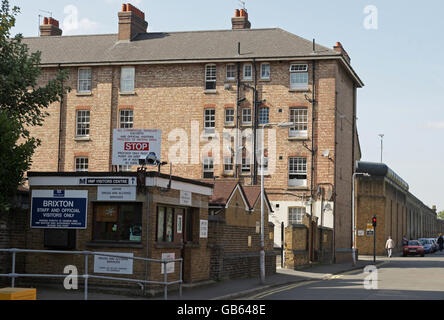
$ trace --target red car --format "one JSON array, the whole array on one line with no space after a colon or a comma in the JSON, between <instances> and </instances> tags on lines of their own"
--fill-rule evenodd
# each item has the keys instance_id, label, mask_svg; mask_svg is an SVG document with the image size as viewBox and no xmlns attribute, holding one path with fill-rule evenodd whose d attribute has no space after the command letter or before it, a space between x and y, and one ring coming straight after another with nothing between
<instances>
[{"instance_id":1,"label":"red car","mask_svg":"<svg viewBox=\"0 0 444 320\"><path fill-rule=\"evenodd\" d=\"M423 258L424 256L424 248L421 243L417 240L409 240L407 245L403 247L403 255L404 257L408 255L421 255Z\"/></svg>"}]
</instances>

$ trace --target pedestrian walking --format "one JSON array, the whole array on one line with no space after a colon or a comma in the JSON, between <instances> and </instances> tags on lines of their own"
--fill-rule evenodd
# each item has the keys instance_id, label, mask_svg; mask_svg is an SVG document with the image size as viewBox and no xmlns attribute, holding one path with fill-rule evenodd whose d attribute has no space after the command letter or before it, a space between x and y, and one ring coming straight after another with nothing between
<instances>
[{"instance_id":1,"label":"pedestrian walking","mask_svg":"<svg viewBox=\"0 0 444 320\"><path fill-rule=\"evenodd\" d=\"M437 241L439 246L439 250L442 251L444 246L444 239L441 234L440 235Z\"/></svg>"},{"instance_id":2,"label":"pedestrian walking","mask_svg":"<svg viewBox=\"0 0 444 320\"><path fill-rule=\"evenodd\" d=\"M387 251L388 257L391 258L393 249L395 246L394 242L391 237L392 236L389 236L387 241L385 247Z\"/></svg>"}]
</instances>

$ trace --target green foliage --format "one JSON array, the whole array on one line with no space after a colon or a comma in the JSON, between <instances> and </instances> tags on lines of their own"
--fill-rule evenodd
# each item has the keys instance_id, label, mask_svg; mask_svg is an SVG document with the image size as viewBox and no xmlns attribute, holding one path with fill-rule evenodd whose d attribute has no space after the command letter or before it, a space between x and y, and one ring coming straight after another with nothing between
<instances>
[{"instance_id":1,"label":"green foliage","mask_svg":"<svg viewBox=\"0 0 444 320\"><path fill-rule=\"evenodd\" d=\"M0 11L0 142L0 193L0 212L6 210L8 198L12 195L23 182L24 173L28 170L31 164L31 157L36 147L40 144L39 140L30 136L29 128L33 126L41 126L47 114L45 109L52 103L59 101L64 92L71 89L62 84L68 77L68 73L64 71L58 73L55 78L48 81L45 86L38 86L38 79L42 71L40 65L41 52L29 52L29 48L23 42L21 33L11 38L10 29L15 26L15 16L21 11L16 7L10 8L8 0L2 0Z\"/></svg>"},{"instance_id":2,"label":"green foliage","mask_svg":"<svg viewBox=\"0 0 444 320\"><path fill-rule=\"evenodd\" d=\"M439 211L437 215L438 219L440 219L444 220L444 211Z\"/></svg>"}]
</instances>

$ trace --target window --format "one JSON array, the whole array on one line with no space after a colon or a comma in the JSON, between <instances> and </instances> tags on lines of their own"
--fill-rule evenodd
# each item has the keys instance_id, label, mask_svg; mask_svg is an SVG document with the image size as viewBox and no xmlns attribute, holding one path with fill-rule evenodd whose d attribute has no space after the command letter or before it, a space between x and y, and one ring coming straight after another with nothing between
<instances>
[{"instance_id":1,"label":"window","mask_svg":"<svg viewBox=\"0 0 444 320\"><path fill-rule=\"evenodd\" d=\"M106 241L138 242L141 242L142 238L142 205L138 203L119 203L101 204L94 204L94 217L93 240Z\"/></svg>"},{"instance_id":2,"label":"window","mask_svg":"<svg viewBox=\"0 0 444 320\"><path fill-rule=\"evenodd\" d=\"M229 174L233 173L233 157L231 156L227 156L229 157L224 157L224 173Z\"/></svg>"},{"instance_id":3,"label":"window","mask_svg":"<svg viewBox=\"0 0 444 320\"><path fill-rule=\"evenodd\" d=\"M268 63L265 63L261 64L261 79L266 79L266 80L270 79L270 64Z\"/></svg>"},{"instance_id":4,"label":"window","mask_svg":"<svg viewBox=\"0 0 444 320\"><path fill-rule=\"evenodd\" d=\"M123 67L121 70L121 84L120 91L124 93L130 93L134 92L135 86L135 68L133 67Z\"/></svg>"},{"instance_id":5,"label":"window","mask_svg":"<svg viewBox=\"0 0 444 320\"><path fill-rule=\"evenodd\" d=\"M232 108L226 108L225 111L225 124L234 124L234 109Z\"/></svg>"},{"instance_id":6,"label":"window","mask_svg":"<svg viewBox=\"0 0 444 320\"><path fill-rule=\"evenodd\" d=\"M290 67L290 89L308 89L308 65L306 64L292 64Z\"/></svg>"},{"instance_id":7,"label":"window","mask_svg":"<svg viewBox=\"0 0 444 320\"><path fill-rule=\"evenodd\" d=\"M268 124L269 122L269 108L267 107L261 107L259 110L259 124Z\"/></svg>"},{"instance_id":8,"label":"window","mask_svg":"<svg viewBox=\"0 0 444 320\"><path fill-rule=\"evenodd\" d=\"M228 64L226 68L226 80L235 80L236 76L236 65L232 64Z\"/></svg>"},{"instance_id":9,"label":"window","mask_svg":"<svg viewBox=\"0 0 444 320\"><path fill-rule=\"evenodd\" d=\"M252 65L250 64L245 64L243 70L243 79L246 80L252 80Z\"/></svg>"},{"instance_id":10,"label":"window","mask_svg":"<svg viewBox=\"0 0 444 320\"><path fill-rule=\"evenodd\" d=\"M76 157L75 160L75 171L78 172L88 172L88 157Z\"/></svg>"},{"instance_id":11,"label":"window","mask_svg":"<svg viewBox=\"0 0 444 320\"><path fill-rule=\"evenodd\" d=\"M76 137L88 137L90 132L90 111L88 110L77 110L76 113Z\"/></svg>"},{"instance_id":12,"label":"window","mask_svg":"<svg viewBox=\"0 0 444 320\"><path fill-rule=\"evenodd\" d=\"M242 159L242 167L241 169L242 173L250 173L251 165L250 160L251 159L245 156L243 156Z\"/></svg>"},{"instance_id":13,"label":"window","mask_svg":"<svg viewBox=\"0 0 444 320\"><path fill-rule=\"evenodd\" d=\"M133 110L127 109L123 109L121 110L120 111L120 128L123 129L132 129L133 127L134 115Z\"/></svg>"},{"instance_id":14,"label":"window","mask_svg":"<svg viewBox=\"0 0 444 320\"><path fill-rule=\"evenodd\" d=\"M290 225L295 224L302 224L302 222L303 218L306 213L306 211L305 207L294 207L292 208L288 208L288 222Z\"/></svg>"},{"instance_id":15,"label":"window","mask_svg":"<svg viewBox=\"0 0 444 320\"><path fill-rule=\"evenodd\" d=\"M216 65L208 65L206 66L205 81L205 89L208 90L216 90Z\"/></svg>"},{"instance_id":16,"label":"window","mask_svg":"<svg viewBox=\"0 0 444 320\"><path fill-rule=\"evenodd\" d=\"M157 242L173 242L173 236L174 212L174 208L169 207L158 206L157 223Z\"/></svg>"},{"instance_id":17,"label":"window","mask_svg":"<svg viewBox=\"0 0 444 320\"><path fill-rule=\"evenodd\" d=\"M306 158L298 157L291 157L293 158L289 158L289 180L288 185L291 187L306 187L307 185L307 160Z\"/></svg>"},{"instance_id":18,"label":"window","mask_svg":"<svg viewBox=\"0 0 444 320\"><path fill-rule=\"evenodd\" d=\"M215 109L205 109L204 114L204 129L206 134L211 134L215 132Z\"/></svg>"},{"instance_id":19,"label":"window","mask_svg":"<svg viewBox=\"0 0 444 320\"><path fill-rule=\"evenodd\" d=\"M81 93L90 93L91 91L91 86L92 72L90 68L80 68L78 72L78 92Z\"/></svg>"},{"instance_id":20,"label":"window","mask_svg":"<svg viewBox=\"0 0 444 320\"><path fill-rule=\"evenodd\" d=\"M214 178L214 164L213 159L212 157L208 157L203 159L203 178L206 179L210 179Z\"/></svg>"},{"instance_id":21,"label":"window","mask_svg":"<svg viewBox=\"0 0 444 320\"><path fill-rule=\"evenodd\" d=\"M251 124L252 121L251 110L250 108L246 108L242 109L242 123L245 124Z\"/></svg>"},{"instance_id":22,"label":"window","mask_svg":"<svg viewBox=\"0 0 444 320\"><path fill-rule=\"evenodd\" d=\"M308 113L307 108L291 108L290 111L290 122L295 123L295 126L292 128L290 128L289 135L291 137L307 137L308 135Z\"/></svg>"}]
</instances>

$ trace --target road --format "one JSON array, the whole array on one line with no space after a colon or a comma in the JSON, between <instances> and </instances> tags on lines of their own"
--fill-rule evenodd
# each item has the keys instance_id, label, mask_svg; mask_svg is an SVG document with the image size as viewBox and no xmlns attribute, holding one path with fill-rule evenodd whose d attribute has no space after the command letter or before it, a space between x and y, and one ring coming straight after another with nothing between
<instances>
[{"instance_id":1,"label":"road","mask_svg":"<svg viewBox=\"0 0 444 320\"><path fill-rule=\"evenodd\" d=\"M243 299L252 300L368 300L444 300L444 251L425 255L425 257L405 257L395 256L377 266L376 273L372 273L368 270L359 270L329 277L325 279L309 281L285 286L262 292Z\"/></svg>"}]
</instances>

